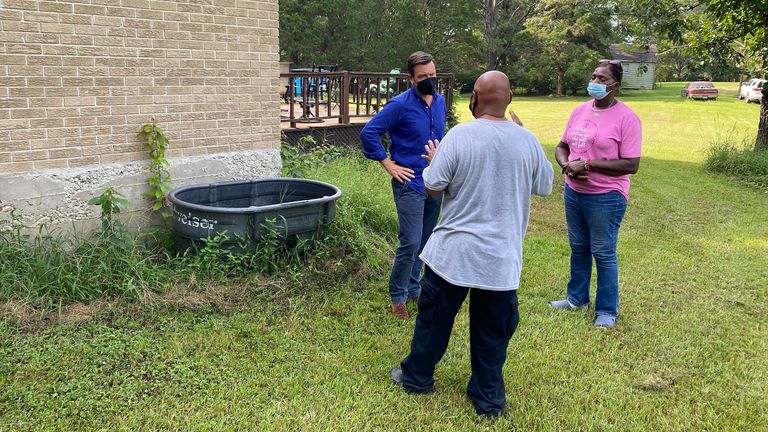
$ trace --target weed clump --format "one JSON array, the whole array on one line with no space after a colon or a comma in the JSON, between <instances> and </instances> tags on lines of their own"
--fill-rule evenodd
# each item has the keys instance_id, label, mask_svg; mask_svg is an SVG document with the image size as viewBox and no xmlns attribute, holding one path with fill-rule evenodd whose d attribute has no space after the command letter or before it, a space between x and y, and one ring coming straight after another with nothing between
<instances>
[{"instance_id":1,"label":"weed clump","mask_svg":"<svg viewBox=\"0 0 768 432\"><path fill-rule=\"evenodd\" d=\"M165 227L141 231L125 226L117 217L131 203L114 188L108 186L102 194L89 200L89 204L101 207L101 229L90 233L66 233L58 228L43 226L32 229L24 224L21 217L13 212L9 220L0 220L0 302L27 305L35 309L61 310L62 305L115 299L141 301L161 298L165 293L225 284L246 285L281 284L280 289L324 289L350 278L365 278L372 274L371 269L383 269L391 252L392 231L397 222L389 210L372 206L363 188L358 188L338 201L336 217L322 239L285 239L275 221L267 221L261 228L260 241L255 245L224 232L204 240L203 246L192 252L178 253L171 232ZM350 176L359 184L362 165L359 156L324 143L309 150L298 151L283 144L283 173L289 175L315 176L328 181L328 176Z\"/></svg>"},{"instance_id":2,"label":"weed clump","mask_svg":"<svg viewBox=\"0 0 768 432\"><path fill-rule=\"evenodd\" d=\"M707 149L705 156L704 166L706 170L731 176L764 190L768 190L768 151L762 151L756 150L746 143L739 144L729 141L725 141L716 143Z\"/></svg>"}]
</instances>

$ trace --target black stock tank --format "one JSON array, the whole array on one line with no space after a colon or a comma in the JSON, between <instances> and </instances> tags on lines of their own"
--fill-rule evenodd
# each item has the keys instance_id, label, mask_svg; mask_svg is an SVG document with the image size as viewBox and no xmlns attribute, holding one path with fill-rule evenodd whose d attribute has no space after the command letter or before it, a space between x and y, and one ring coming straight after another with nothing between
<instances>
[{"instance_id":1,"label":"black stock tank","mask_svg":"<svg viewBox=\"0 0 768 432\"><path fill-rule=\"evenodd\" d=\"M175 234L177 247L182 252L189 250L194 253L204 247L207 240L223 233L226 238L220 246L236 252L253 250L264 235L272 230L281 238L288 242L298 239L318 239L322 237L327 226L335 217L336 201L341 195L341 191L333 185L313 180L289 178L275 178L214 183L186 186L173 191L169 197L172 207L172 226Z\"/></svg>"}]
</instances>

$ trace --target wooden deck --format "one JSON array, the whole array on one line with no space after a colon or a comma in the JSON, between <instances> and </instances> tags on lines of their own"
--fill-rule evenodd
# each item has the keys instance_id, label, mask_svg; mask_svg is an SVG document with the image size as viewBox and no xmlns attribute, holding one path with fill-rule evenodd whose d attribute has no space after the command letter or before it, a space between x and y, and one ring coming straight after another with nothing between
<instances>
[{"instance_id":1,"label":"wooden deck","mask_svg":"<svg viewBox=\"0 0 768 432\"><path fill-rule=\"evenodd\" d=\"M356 146L360 144L359 135L363 127L389 99L407 90L411 86L408 75L399 73L386 73L334 71L332 72L297 72L281 73L281 97L280 120L283 139L293 144L301 143L304 136L311 135L317 143L330 142L336 145ZM437 74L437 91L441 93L450 107L452 102L454 83L453 74Z\"/></svg>"},{"instance_id":2,"label":"wooden deck","mask_svg":"<svg viewBox=\"0 0 768 432\"><path fill-rule=\"evenodd\" d=\"M338 71L340 72L300 72L284 73L280 75L282 82L280 89L282 103L281 110L281 123L288 123L287 129L302 129L316 127L324 127L328 124L340 124L365 123L390 99L410 88L409 75L398 73L383 73ZM452 74L437 74L437 91L442 94L449 106L452 102L454 79Z\"/></svg>"},{"instance_id":3,"label":"wooden deck","mask_svg":"<svg viewBox=\"0 0 768 432\"><path fill-rule=\"evenodd\" d=\"M298 102L294 102L294 112L297 116L294 120L295 126L291 128L290 108L290 104L282 103L280 108L281 128L282 131L330 127L342 124L339 118L333 118L341 116L341 111L340 107L332 107L331 112L332 119L322 115L318 117L311 113L302 117L302 108ZM374 111L370 116L350 117L348 124L365 124L375 113Z\"/></svg>"}]
</instances>

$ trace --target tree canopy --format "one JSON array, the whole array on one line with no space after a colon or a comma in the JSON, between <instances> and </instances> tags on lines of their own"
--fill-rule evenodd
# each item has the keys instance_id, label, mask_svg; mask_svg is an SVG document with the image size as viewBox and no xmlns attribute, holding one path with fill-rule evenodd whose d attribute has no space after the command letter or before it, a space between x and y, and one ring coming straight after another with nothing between
<instances>
[{"instance_id":1,"label":"tree canopy","mask_svg":"<svg viewBox=\"0 0 768 432\"><path fill-rule=\"evenodd\" d=\"M628 53L656 44L658 51L656 81L709 79L721 81L739 81L768 74L768 4L763 0L607 0L600 2L585 2L577 0L280 0L280 35L281 59L293 62L295 67L307 67L316 64L339 64L342 69L362 71L387 71L396 67L404 70L406 56L419 49L434 54L439 71L454 73L460 85L467 89L482 71L493 69L508 73L516 89L535 94L563 94L583 93L587 79L597 60L610 57L609 45L619 42ZM768 147L767 96L762 103L763 114L758 139L759 146Z\"/></svg>"},{"instance_id":2,"label":"tree canopy","mask_svg":"<svg viewBox=\"0 0 768 432\"><path fill-rule=\"evenodd\" d=\"M766 16L768 6L761 0L609 0L602 2L584 2L573 0L280 0L280 27L281 59L293 62L295 67L308 67L314 64L338 64L346 70L388 71L394 67L403 68L405 60L411 52L421 49L434 53L440 70L456 74L459 81L466 84L486 69L500 69L513 76L516 86L529 92L563 94L580 90L594 61L608 56L610 43L620 43L630 52L656 43L659 51L657 80L688 80L695 79L740 80L768 72Z\"/></svg>"}]
</instances>

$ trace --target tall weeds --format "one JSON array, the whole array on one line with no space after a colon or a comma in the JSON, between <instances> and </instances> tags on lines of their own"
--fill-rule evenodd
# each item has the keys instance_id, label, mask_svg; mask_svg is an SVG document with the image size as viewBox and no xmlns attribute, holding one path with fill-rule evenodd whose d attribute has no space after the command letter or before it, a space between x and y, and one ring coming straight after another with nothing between
<instances>
[{"instance_id":1,"label":"tall weeds","mask_svg":"<svg viewBox=\"0 0 768 432\"><path fill-rule=\"evenodd\" d=\"M134 298L144 291L159 291L171 284L168 250L149 247L151 234L139 235L128 230L121 231L119 236L107 235L100 231L88 235L78 234L65 234L60 230L42 226L33 233L29 233L16 214L12 214L10 220L0 221L0 299L7 300L13 299L29 301L34 304L50 307L73 301L90 301L107 295Z\"/></svg>"},{"instance_id":2,"label":"tall weeds","mask_svg":"<svg viewBox=\"0 0 768 432\"><path fill-rule=\"evenodd\" d=\"M90 204L102 206L101 230L90 233L64 233L61 229L42 226L31 232L16 214L0 222L0 301L19 300L48 310L75 301L86 302L101 298L141 299L148 293L158 293L189 281L227 283L236 278L255 280L257 276L288 280L308 289L312 286L351 277L363 277L373 269L384 267L392 250L389 236L396 221L388 211L371 206L364 189L350 187L337 205L337 216L326 232L322 241L286 239L267 222L258 244L251 245L243 239L233 239L225 232L207 240L197 253L178 254L171 239L172 233L165 229L138 232L122 225L115 216L128 204L118 192L109 187L101 196L90 200ZM336 183L331 177L359 184L364 176L360 159L348 151L323 144L310 151L294 151L285 147L283 154L287 174L310 175Z\"/></svg>"},{"instance_id":3,"label":"tall weeds","mask_svg":"<svg viewBox=\"0 0 768 432\"><path fill-rule=\"evenodd\" d=\"M768 151L755 151L750 142L737 143L727 140L715 144L706 150L704 165L708 171L720 173L735 177L750 184L762 189L768 190Z\"/></svg>"}]
</instances>

